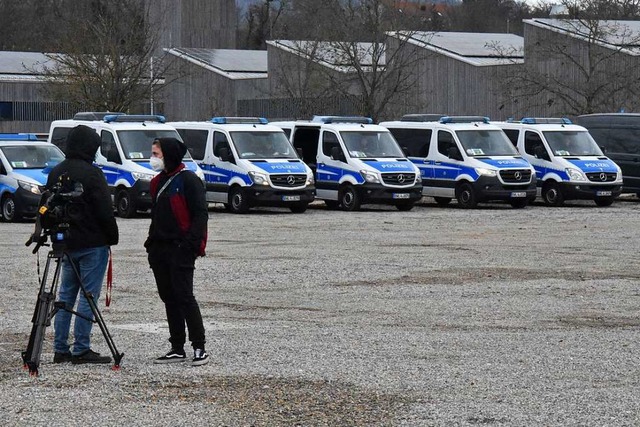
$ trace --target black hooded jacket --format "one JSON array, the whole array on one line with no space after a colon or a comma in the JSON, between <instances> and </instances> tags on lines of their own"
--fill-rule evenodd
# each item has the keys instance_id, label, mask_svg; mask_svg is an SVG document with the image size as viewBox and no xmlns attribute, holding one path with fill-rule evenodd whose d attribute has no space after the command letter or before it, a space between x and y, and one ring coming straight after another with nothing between
<instances>
[{"instance_id":1,"label":"black hooded jacket","mask_svg":"<svg viewBox=\"0 0 640 427\"><path fill-rule=\"evenodd\" d=\"M152 219L149 231L149 236L144 245L148 248L155 243L164 243L175 244L186 249L196 255L204 255L207 238L208 207L206 200L206 192L202 181L191 171L186 170L182 160L187 151L185 144L175 138L159 138L160 146L162 151L165 169L152 180L150 186L152 198ZM171 183L161 192L166 182L173 177Z\"/></svg>"},{"instance_id":2,"label":"black hooded jacket","mask_svg":"<svg viewBox=\"0 0 640 427\"><path fill-rule=\"evenodd\" d=\"M81 183L83 187L83 192L79 206L80 214L74 215L69 228L69 234L66 239L67 249L72 250L114 245L118 244L119 236L117 224L114 217L111 196L106 180L101 170L92 164L101 142L100 137L93 129L83 125L71 129L67 137L65 154L66 159L54 167L49 174L46 187L51 190L64 174L73 182Z\"/></svg>"}]
</instances>

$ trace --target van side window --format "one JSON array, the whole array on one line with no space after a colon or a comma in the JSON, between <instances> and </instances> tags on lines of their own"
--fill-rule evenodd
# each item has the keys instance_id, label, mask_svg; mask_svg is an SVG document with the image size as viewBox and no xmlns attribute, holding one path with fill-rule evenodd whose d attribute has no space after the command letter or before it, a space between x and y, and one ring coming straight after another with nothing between
<instances>
[{"instance_id":1,"label":"van side window","mask_svg":"<svg viewBox=\"0 0 640 427\"><path fill-rule=\"evenodd\" d=\"M318 143L320 133L319 128L312 128L298 127L293 134L293 141L294 148L302 150L303 156L302 160L313 168L316 162Z\"/></svg>"},{"instance_id":2,"label":"van side window","mask_svg":"<svg viewBox=\"0 0 640 427\"><path fill-rule=\"evenodd\" d=\"M189 151L192 157L197 160L203 160L205 155L207 139L208 137L208 130L186 129L177 129L178 132L183 140Z\"/></svg>"},{"instance_id":3,"label":"van side window","mask_svg":"<svg viewBox=\"0 0 640 427\"><path fill-rule=\"evenodd\" d=\"M546 150L539 134L529 131L525 131L525 143L524 145L526 153L533 156L537 156L541 149L546 152Z\"/></svg>"},{"instance_id":4,"label":"van side window","mask_svg":"<svg viewBox=\"0 0 640 427\"><path fill-rule=\"evenodd\" d=\"M102 131L101 136L101 144L100 151L103 156L108 160L112 160L120 163L120 158L115 142L115 140L112 133L108 131Z\"/></svg>"},{"instance_id":5,"label":"van side window","mask_svg":"<svg viewBox=\"0 0 640 427\"><path fill-rule=\"evenodd\" d=\"M504 132L508 138L514 146L515 147L517 147L518 141L518 139L520 131L516 129L503 129Z\"/></svg>"},{"instance_id":6,"label":"van side window","mask_svg":"<svg viewBox=\"0 0 640 427\"><path fill-rule=\"evenodd\" d=\"M60 127L56 127L53 131L51 137L51 142L59 148L64 152L66 152L66 141L69 131L70 133L71 128Z\"/></svg>"},{"instance_id":7,"label":"van side window","mask_svg":"<svg viewBox=\"0 0 640 427\"><path fill-rule=\"evenodd\" d=\"M450 132L440 130L437 135L438 151L441 154L445 156L449 156L449 149L452 147L459 151L459 150L455 143L453 136Z\"/></svg>"},{"instance_id":8,"label":"van side window","mask_svg":"<svg viewBox=\"0 0 640 427\"><path fill-rule=\"evenodd\" d=\"M597 143L597 144L606 148L606 152L611 153L640 154L640 133L640 129L630 128L615 127L610 129L602 128L589 128L589 132Z\"/></svg>"},{"instance_id":9,"label":"van side window","mask_svg":"<svg viewBox=\"0 0 640 427\"><path fill-rule=\"evenodd\" d=\"M390 128L389 130L397 141L401 148L406 151L406 155L410 157L427 157L429 150L430 142L432 134L432 129L414 129Z\"/></svg>"},{"instance_id":10,"label":"van side window","mask_svg":"<svg viewBox=\"0 0 640 427\"><path fill-rule=\"evenodd\" d=\"M322 138L322 150L324 155L331 157L331 152L334 146L340 148L339 141L337 135L333 133L328 131L324 131Z\"/></svg>"},{"instance_id":11,"label":"van side window","mask_svg":"<svg viewBox=\"0 0 640 427\"><path fill-rule=\"evenodd\" d=\"M220 157L220 152L221 148L225 148L229 149L229 152L231 152L228 140L225 134L221 132L215 132L214 135L213 141L214 145L213 152L214 156L219 157Z\"/></svg>"}]
</instances>

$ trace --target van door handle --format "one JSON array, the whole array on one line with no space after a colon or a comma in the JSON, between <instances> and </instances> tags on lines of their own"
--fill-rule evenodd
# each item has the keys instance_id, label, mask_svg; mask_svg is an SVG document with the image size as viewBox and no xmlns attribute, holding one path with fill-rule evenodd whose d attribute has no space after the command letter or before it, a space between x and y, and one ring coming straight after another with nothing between
<instances>
[{"instance_id":1,"label":"van door handle","mask_svg":"<svg viewBox=\"0 0 640 427\"><path fill-rule=\"evenodd\" d=\"M324 166L326 165L322 162L318 164L320 165L318 166Z\"/></svg>"}]
</instances>

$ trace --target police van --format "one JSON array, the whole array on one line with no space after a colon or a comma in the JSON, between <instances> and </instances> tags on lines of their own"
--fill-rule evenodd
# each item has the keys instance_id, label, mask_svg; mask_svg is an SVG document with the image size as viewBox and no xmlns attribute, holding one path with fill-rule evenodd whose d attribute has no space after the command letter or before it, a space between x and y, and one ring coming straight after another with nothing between
<instances>
[{"instance_id":1,"label":"police van","mask_svg":"<svg viewBox=\"0 0 640 427\"><path fill-rule=\"evenodd\" d=\"M295 148L300 151L303 159L314 171L316 182L317 198L322 199L328 207L352 211L358 210L362 204L371 203L393 204L401 211L409 211L422 196L422 182L418 168L408 160L387 128L373 124L370 118L360 117L319 116L310 121L272 122L288 133Z\"/></svg>"},{"instance_id":2,"label":"police van","mask_svg":"<svg viewBox=\"0 0 640 427\"><path fill-rule=\"evenodd\" d=\"M298 156L282 129L268 124L265 118L240 117L214 117L210 121L194 122L174 122L168 123L177 130L188 147L192 156L204 171L208 202L222 202L228 210L234 213L246 213L251 207L258 206L286 207L295 213L303 213L315 197L314 177L311 170Z\"/></svg>"},{"instance_id":3,"label":"police van","mask_svg":"<svg viewBox=\"0 0 640 427\"><path fill-rule=\"evenodd\" d=\"M152 142L157 138L168 137L181 138L176 130L165 123L165 117L158 115L129 115L121 113L86 112L76 114L72 120L54 120L50 126L49 141L63 150L69 130L81 124L93 128L101 137L101 146L96 155L95 163L103 172L113 196L114 203L118 216L126 218L132 217L140 210L146 210L151 207L150 180L158 173L153 171L149 163ZM193 171L203 180L202 171L188 154L183 161L188 169Z\"/></svg>"},{"instance_id":4,"label":"police van","mask_svg":"<svg viewBox=\"0 0 640 427\"><path fill-rule=\"evenodd\" d=\"M48 174L53 167L64 159L64 155L60 149L53 145L43 141L39 141L37 136L33 134L0 134L0 210L3 221L8 222L16 221L24 217L32 217L36 216L42 192L46 183Z\"/></svg>"},{"instance_id":5,"label":"police van","mask_svg":"<svg viewBox=\"0 0 640 427\"><path fill-rule=\"evenodd\" d=\"M515 149L500 128L490 124L488 118L480 116L459 116L407 115L400 120L379 123L384 127L389 129L401 146L408 154L409 158L420 170L424 186L423 195L433 197L438 205L445 206L455 198L462 208L475 208L479 202L494 201L507 201L515 208L524 208L531 198L535 197L535 173L532 167Z\"/></svg>"},{"instance_id":6,"label":"police van","mask_svg":"<svg viewBox=\"0 0 640 427\"><path fill-rule=\"evenodd\" d=\"M495 125L500 127L518 150L536 169L538 192L546 204L552 206L560 206L567 200L575 199L592 200L599 206L609 206L621 192L623 182L621 170L613 161L606 157L585 128L574 124L566 118L524 118L520 121L494 122Z\"/></svg>"}]
</instances>

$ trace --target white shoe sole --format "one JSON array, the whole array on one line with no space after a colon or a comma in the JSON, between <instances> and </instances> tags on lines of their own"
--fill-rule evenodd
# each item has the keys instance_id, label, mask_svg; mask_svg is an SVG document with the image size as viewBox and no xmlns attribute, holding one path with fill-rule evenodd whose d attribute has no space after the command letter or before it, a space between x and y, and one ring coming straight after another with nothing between
<instances>
[{"instance_id":1,"label":"white shoe sole","mask_svg":"<svg viewBox=\"0 0 640 427\"><path fill-rule=\"evenodd\" d=\"M161 360L155 359L153 363L156 364L168 364L185 362L186 361L186 357L184 358L174 358Z\"/></svg>"},{"instance_id":2,"label":"white shoe sole","mask_svg":"<svg viewBox=\"0 0 640 427\"><path fill-rule=\"evenodd\" d=\"M206 364L209 362L209 358L207 357L208 358L196 361L192 361L191 365L194 366L201 366Z\"/></svg>"}]
</instances>

